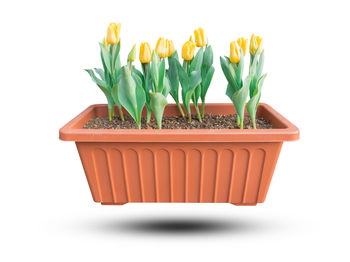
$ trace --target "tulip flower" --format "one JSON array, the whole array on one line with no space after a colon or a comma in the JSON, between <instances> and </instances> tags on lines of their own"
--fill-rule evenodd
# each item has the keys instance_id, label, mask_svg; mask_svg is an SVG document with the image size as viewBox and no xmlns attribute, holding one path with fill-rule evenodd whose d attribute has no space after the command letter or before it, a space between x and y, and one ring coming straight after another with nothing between
<instances>
[{"instance_id":1,"label":"tulip flower","mask_svg":"<svg viewBox=\"0 0 350 262\"><path fill-rule=\"evenodd\" d=\"M239 63L240 59L240 52L237 45L235 41L232 41L230 44L230 61L233 63Z\"/></svg>"},{"instance_id":2,"label":"tulip flower","mask_svg":"<svg viewBox=\"0 0 350 262\"><path fill-rule=\"evenodd\" d=\"M174 54L175 50L175 48L174 44L172 40L167 40L168 42L168 57L170 57Z\"/></svg>"},{"instance_id":3,"label":"tulip flower","mask_svg":"<svg viewBox=\"0 0 350 262\"><path fill-rule=\"evenodd\" d=\"M139 57L140 62L143 64L150 63L152 59L152 54L150 46L148 42L143 42L145 43L141 43Z\"/></svg>"},{"instance_id":4,"label":"tulip flower","mask_svg":"<svg viewBox=\"0 0 350 262\"><path fill-rule=\"evenodd\" d=\"M205 31L201 28L197 29L199 30L194 30L195 40L196 46L198 47L202 47L206 45L207 43L206 38L204 32Z\"/></svg>"},{"instance_id":5,"label":"tulip flower","mask_svg":"<svg viewBox=\"0 0 350 262\"><path fill-rule=\"evenodd\" d=\"M241 49L242 47L243 55L247 54L246 53L247 45L248 41L249 40L242 37L237 39L237 44L238 44Z\"/></svg>"},{"instance_id":6,"label":"tulip flower","mask_svg":"<svg viewBox=\"0 0 350 262\"><path fill-rule=\"evenodd\" d=\"M168 42L163 38L159 38L157 42L155 50L158 55L160 58L164 58L167 57L168 53L168 45L167 47Z\"/></svg>"},{"instance_id":7,"label":"tulip flower","mask_svg":"<svg viewBox=\"0 0 350 262\"><path fill-rule=\"evenodd\" d=\"M260 55L263 49L262 46L262 38L258 36L255 36L253 33L250 40L250 45L249 49L251 54L254 55L257 49L258 51L258 52Z\"/></svg>"},{"instance_id":8,"label":"tulip flower","mask_svg":"<svg viewBox=\"0 0 350 262\"><path fill-rule=\"evenodd\" d=\"M188 41L186 42L185 43L182 48L182 58L187 61L192 60L194 56L195 46L194 42Z\"/></svg>"},{"instance_id":9,"label":"tulip flower","mask_svg":"<svg viewBox=\"0 0 350 262\"><path fill-rule=\"evenodd\" d=\"M118 44L120 40L120 35L121 23L116 24L114 23L110 23L107 30L107 39L106 39L108 44Z\"/></svg>"}]
</instances>

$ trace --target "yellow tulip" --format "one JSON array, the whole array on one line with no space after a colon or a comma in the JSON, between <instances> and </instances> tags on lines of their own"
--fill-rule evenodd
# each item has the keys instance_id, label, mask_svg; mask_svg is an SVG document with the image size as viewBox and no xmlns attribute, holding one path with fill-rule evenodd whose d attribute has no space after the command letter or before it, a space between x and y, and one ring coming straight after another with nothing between
<instances>
[{"instance_id":1,"label":"yellow tulip","mask_svg":"<svg viewBox=\"0 0 350 262\"><path fill-rule=\"evenodd\" d=\"M262 46L262 38L258 36L255 36L253 33L250 40L250 45L249 49L251 54L254 55L257 49L258 51L258 52L260 55L263 49Z\"/></svg>"},{"instance_id":2,"label":"yellow tulip","mask_svg":"<svg viewBox=\"0 0 350 262\"><path fill-rule=\"evenodd\" d=\"M240 53L237 45L235 41L232 41L230 44L230 61L233 63L239 63L240 59Z\"/></svg>"},{"instance_id":3,"label":"yellow tulip","mask_svg":"<svg viewBox=\"0 0 350 262\"><path fill-rule=\"evenodd\" d=\"M192 60L194 56L195 46L194 42L188 41L183 45L182 50L182 57L183 59L189 61L187 60Z\"/></svg>"},{"instance_id":4,"label":"yellow tulip","mask_svg":"<svg viewBox=\"0 0 350 262\"><path fill-rule=\"evenodd\" d=\"M159 38L157 42L155 50L156 52L160 58L164 58L167 57L168 53L168 42L163 38Z\"/></svg>"},{"instance_id":5,"label":"yellow tulip","mask_svg":"<svg viewBox=\"0 0 350 262\"><path fill-rule=\"evenodd\" d=\"M121 23L116 24L114 23L110 23L107 30L107 39L106 39L108 44L118 44L120 40L120 35Z\"/></svg>"},{"instance_id":6,"label":"yellow tulip","mask_svg":"<svg viewBox=\"0 0 350 262\"><path fill-rule=\"evenodd\" d=\"M238 44L241 49L242 47L243 55L247 54L246 53L247 45L248 41L249 40L242 37L237 39L237 44Z\"/></svg>"},{"instance_id":7,"label":"yellow tulip","mask_svg":"<svg viewBox=\"0 0 350 262\"><path fill-rule=\"evenodd\" d=\"M170 57L174 54L175 50L175 48L174 44L172 40L167 40L168 42L168 57Z\"/></svg>"},{"instance_id":8,"label":"yellow tulip","mask_svg":"<svg viewBox=\"0 0 350 262\"><path fill-rule=\"evenodd\" d=\"M152 55L150 46L148 42L143 42L145 43L141 43L139 56L140 62L144 64L146 63L150 63L152 59Z\"/></svg>"},{"instance_id":9,"label":"yellow tulip","mask_svg":"<svg viewBox=\"0 0 350 262\"><path fill-rule=\"evenodd\" d=\"M207 43L204 31L202 28L197 29L199 30L194 30L194 31L196 46L199 47L205 46Z\"/></svg>"}]
</instances>

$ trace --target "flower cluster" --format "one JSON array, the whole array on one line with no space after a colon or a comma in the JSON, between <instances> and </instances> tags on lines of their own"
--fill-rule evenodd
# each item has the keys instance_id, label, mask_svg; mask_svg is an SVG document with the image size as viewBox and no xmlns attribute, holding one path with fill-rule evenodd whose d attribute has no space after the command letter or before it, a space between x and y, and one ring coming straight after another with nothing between
<instances>
[{"instance_id":1,"label":"flower cluster","mask_svg":"<svg viewBox=\"0 0 350 262\"><path fill-rule=\"evenodd\" d=\"M237 125L243 130L244 114L245 107L252 121L253 128L256 128L256 112L261 95L261 90L266 74L262 75L264 59L264 53L262 45L262 38L253 34L251 37L249 46L250 58L249 75L243 80L244 58L247 48L248 40L242 37L230 43L230 57L220 57L221 66L228 83L226 94L232 101L235 107L237 114ZM246 103L246 101L249 93L250 100Z\"/></svg>"},{"instance_id":2,"label":"flower cluster","mask_svg":"<svg viewBox=\"0 0 350 262\"><path fill-rule=\"evenodd\" d=\"M136 45L134 45L129 53L126 65L122 67L120 57L120 36L121 24L110 23L107 30L107 34L100 45L100 54L102 62L102 68L86 69L93 80L106 96L108 104L109 119L116 115L115 106L119 112L120 119L124 122L123 108L133 117L139 129L141 126L141 118L142 110L146 107L147 116L146 120L148 124L153 113L159 129L161 129L164 110L168 103L167 98L168 94L172 95L182 117L187 117L189 123L192 119L190 104L192 100L199 122L205 114L205 98L215 71L213 64L213 51L202 28L194 30L194 41L192 35L182 46L181 55L183 62L181 63L173 41L165 38L159 38L153 52L148 42L140 43L139 60L141 64L141 70L137 69L133 64L136 58ZM252 35L250 42L249 49L251 56L249 74L243 83L242 78L245 54L246 54L248 39L240 38L230 43L230 57L220 57L221 66L228 83L226 93L232 101L237 111L237 124L243 129L244 108L246 107L255 128L255 116L261 93L261 88L266 75L261 76L264 58L264 53L262 47L262 38ZM245 104L249 92L250 100ZM201 111L199 107L199 98L201 102ZM180 102L181 97L183 108Z\"/></svg>"}]
</instances>

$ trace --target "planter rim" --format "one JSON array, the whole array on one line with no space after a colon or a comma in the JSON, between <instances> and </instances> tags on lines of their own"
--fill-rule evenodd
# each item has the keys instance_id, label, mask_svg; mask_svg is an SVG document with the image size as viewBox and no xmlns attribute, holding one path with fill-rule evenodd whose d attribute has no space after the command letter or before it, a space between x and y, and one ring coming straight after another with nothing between
<instances>
[{"instance_id":1,"label":"planter rim","mask_svg":"<svg viewBox=\"0 0 350 262\"><path fill-rule=\"evenodd\" d=\"M64 141L87 142L172 142L176 143L181 142L267 142L290 141L299 140L299 129L270 106L263 103L259 103L258 112L262 112L277 128L271 129L203 129L165 129L159 130L153 129L149 130L145 129L140 130L136 129L82 129L83 125L90 119L97 116L96 111L106 108L106 104L95 104L88 107L65 125L59 131L59 138ZM207 103L206 108L207 114L212 109L217 111L222 108L234 115L235 112L234 107L231 103ZM175 109L177 104L168 104L167 108Z\"/></svg>"}]
</instances>

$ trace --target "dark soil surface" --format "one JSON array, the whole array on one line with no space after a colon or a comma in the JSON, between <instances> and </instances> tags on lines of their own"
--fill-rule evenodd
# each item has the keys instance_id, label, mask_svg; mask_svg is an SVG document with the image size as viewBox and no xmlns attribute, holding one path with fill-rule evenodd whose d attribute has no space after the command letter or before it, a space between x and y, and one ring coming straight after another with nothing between
<instances>
[{"instance_id":1,"label":"dark soil surface","mask_svg":"<svg viewBox=\"0 0 350 262\"><path fill-rule=\"evenodd\" d=\"M188 119L176 116L177 117L164 117L162 123L162 129L240 129L236 124L236 115L212 115L208 114L207 116L206 114L200 123L196 115L192 115L192 122L188 124ZM84 125L83 129L137 129L137 126L135 122L132 117L125 115L125 121L121 121L120 116L113 117L112 121L109 121L108 117L98 117L90 120ZM270 122L262 118L256 118L256 125L257 129L272 129L273 127ZM142 120L141 129L158 129L153 115L150 124L146 124L146 120L144 117ZM245 117L244 122L244 129L252 129L252 125L249 117Z\"/></svg>"}]
</instances>

